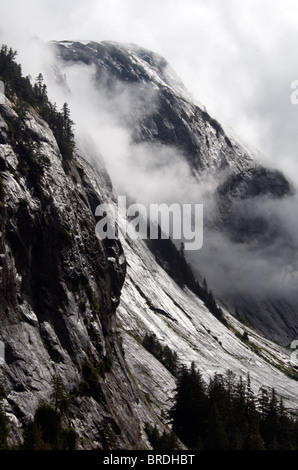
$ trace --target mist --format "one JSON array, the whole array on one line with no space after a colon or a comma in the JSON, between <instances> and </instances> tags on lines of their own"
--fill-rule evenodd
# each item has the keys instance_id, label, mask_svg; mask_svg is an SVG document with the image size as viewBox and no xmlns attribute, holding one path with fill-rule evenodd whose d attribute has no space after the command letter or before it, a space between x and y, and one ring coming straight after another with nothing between
<instances>
[{"instance_id":1,"label":"mist","mask_svg":"<svg viewBox=\"0 0 298 470\"><path fill-rule=\"evenodd\" d=\"M62 88L53 74L50 89L59 101L68 100L75 125L78 148L81 154L92 161L101 160L107 169L117 194L126 195L133 201L143 204L147 207L153 203L200 203L204 205L204 241L201 250L187 252L186 256L200 280L205 277L217 296L224 299L230 296L250 297L256 301L274 298L292 300L297 298L298 265L297 246L298 222L295 216L298 201L296 194L280 199L265 197L244 201L234 201L237 206L237 213L246 218L254 217L264 220L268 226L268 234L263 234L266 240L265 244L254 238L235 242L225 230L216 230L212 228L219 218L217 201L215 197L217 187L224 175L216 173L208 178L201 179L193 175L185 157L177 148L154 142L135 143L129 117L131 113L146 113L148 118L155 112L159 104L157 91L154 87L116 82L112 92L107 84L109 81L107 76L99 81L93 66L77 65L68 66L56 63L65 81Z\"/></svg>"},{"instance_id":2,"label":"mist","mask_svg":"<svg viewBox=\"0 0 298 470\"><path fill-rule=\"evenodd\" d=\"M298 198L297 195L282 200L257 200L250 202L252 211L255 217L259 217L268 224L268 233L263 234L265 242L252 237L242 241L233 241L225 231L215 231L207 229L204 235L204 245L201 251L191 253L191 262L196 272L205 276L218 298L235 300L237 297L256 302L283 300L290 302L296 302L298 297L297 293L298 273L297 237L298 229L296 217ZM242 208L244 217L248 217L245 203Z\"/></svg>"},{"instance_id":3,"label":"mist","mask_svg":"<svg viewBox=\"0 0 298 470\"><path fill-rule=\"evenodd\" d=\"M282 170L295 185L298 180L297 152L298 142L296 127L298 109L290 101L291 92L290 84L297 77L294 54L295 50L297 9L292 2L277 2L274 7L268 2L252 2L240 12L241 7L235 1L219 2L190 2L188 10L179 2L169 15L169 5L158 7L155 1L149 9L141 2L138 10L135 2L130 1L116 13L108 8L101 11L106 24L96 28L90 14L100 8L92 2L83 6L75 1L71 8L69 2L40 3L28 2L35 27L29 32L29 15L24 14L23 2L11 2L18 8L14 13L10 4L1 19L0 37L2 42L17 49L24 73L34 78L42 71L50 99L60 107L67 100L75 126L76 141L79 153L92 163L100 163L106 167L117 194L127 194L129 198L147 206L152 203L200 203L204 205L204 241L202 249L186 254L194 270L200 278L205 277L217 296L224 298L228 293L260 299L273 298L295 298L298 273L297 246L298 225L295 215L298 201L296 195L281 200L259 199L253 201L250 210L268 222L272 235L267 246L258 244L255 240L235 242L225 231L213 231L212 225L219 217L215 195L220 174L200 181L194 177L183 153L175 147L154 143L134 143L129 113L141 113L149 118L159 106L156 88L117 82L112 93L107 85L108 77L103 77L101 82L96 81L96 70L91 66L61 64L48 44L48 39L82 39L131 41L164 54L194 96L194 102L202 102L227 129L231 129L258 157L261 162ZM244 204L237 209L245 215L247 208ZM69 12L67 23L62 17ZM156 21L153 35L152 22ZM80 13L85 21L79 21ZM177 38L173 39L174 30Z\"/></svg>"}]
</instances>

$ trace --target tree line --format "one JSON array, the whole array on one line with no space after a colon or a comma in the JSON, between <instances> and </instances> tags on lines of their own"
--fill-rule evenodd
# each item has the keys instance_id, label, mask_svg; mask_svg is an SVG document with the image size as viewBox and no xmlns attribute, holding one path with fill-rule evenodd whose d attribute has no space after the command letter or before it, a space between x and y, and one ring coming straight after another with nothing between
<instances>
[{"instance_id":1,"label":"tree line","mask_svg":"<svg viewBox=\"0 0 298 470\"><path fill-rule=\"evenodd\" d=\"M167 273L178 285L182 287L186 286L199 298L203 301L205 305L214 316L223 324L228 325L221 308L217 303L213 293L204 277L202 284L197 280L192 269L186 260L183 241L180 245L179 250L169 236L169 238L161 238L161 230L159 226L159 237L156 239L148 239L146 242L152 252L154 253L156 261L160 264Z\"/></svg>"},{"instance_id":2,"label":"tree line","mask_svg":"<svg viewBox=\"0 0 298 470\"><path fill-rule=\"evenodd\" d=\"M5 91L6 97L12 100L16 104L19 117L23 116L28 105L34 108L38 113L48 124L54 135L64 161L70 161L74 155L75 143L73 127L74 124L70 116L69 105L65 102L60 110L57 109L57 105L50 102L47 92L47 87L44 81L43 75L40 73L37 77L33 86L29 76L23 77L21 66L16 61L17 52L3 44L0 50L0 78L5 85Z\"/></svg>"},{"instance_id":3,"label":"tree line","mask_svg":"<svg viewBox=\"0 0 298 470\"><path fill-rule=\"evenodd\" d=\"M225 374L216 374L207 382L203 380L202 376L193 363L190 368L183 367L180 371L177 383L173 405L170 411L170 419L172 430L189 449L196 450L298 450L298 423L295 413L286 409L282 398L278 397L274 388L268 390L262 386L257 396L252 389L249 374L245 380L241 376L238 380L230 370Z\"/></svg>"},{"instance_id":4,"label":"tree line","mask_svg":"<svg viewBox=\"0 0 298 470\"><path fill-rule=\"evenodd\" d=\"M159 360L174 377L177 377L179 370L180 365L179 365L177 353L172 351L167 345L162 346L158 340L155 334L146 333L142 341L142 345L157 359Z\"/></svg>"}]
</instances>

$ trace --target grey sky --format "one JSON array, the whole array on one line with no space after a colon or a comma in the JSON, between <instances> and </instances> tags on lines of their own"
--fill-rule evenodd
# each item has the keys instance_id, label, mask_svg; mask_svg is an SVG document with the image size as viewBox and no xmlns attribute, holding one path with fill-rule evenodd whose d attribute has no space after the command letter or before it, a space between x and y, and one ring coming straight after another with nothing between
<instances>
[{"instance_id":1,"label":"grey sky","mask_svg":"<svg viewBox=\"0 0 298 470\"><path fill-rule=\"evenodd\" d=\"M53 39L76 39L111 40L136 43L164 55L181 78L196 100L206 106L208 110L224 124L233 129L238 136L251 146L259 150L268 161L281 168L295 180L298 175L298 107L290 103L290 83L298 77L298 58L297 54L298 36L298 3L294 0L154 0L148 2L144 0L43 0L12 0L8 2L1 1L0 40L17 48L26 73L31 73L32 63L36 58L27 44L26 38L38 37L42 41Z\"/></svg>"}]
</instances>

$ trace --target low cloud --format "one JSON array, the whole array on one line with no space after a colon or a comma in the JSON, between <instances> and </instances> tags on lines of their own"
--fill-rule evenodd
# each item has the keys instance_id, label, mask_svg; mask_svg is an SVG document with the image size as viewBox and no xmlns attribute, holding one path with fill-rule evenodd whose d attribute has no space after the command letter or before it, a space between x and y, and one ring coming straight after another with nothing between
<instances>
[{"instance_id":1,"label":"low cloud","mask_svg":"<svg viewBox=\"0 0 298 470\"><path fill-rule=\"evenodd\" d=\"M92 162L101 161L107 169L117 193L121 195L128 195L130 199L146 206L153 203L204 203L204 242L201 250L186 253L188 258L198 276L205 276L216 295L223 298L231 296L245 296L261 300L272 297L289 299L296 297L296 286L298 275L297 239L298 225L295 215L297 204L297 196L292 196L281 199L263 198L254 198L249 201L234 201L239 216L259 218L268 224L268 244L260 244L252 237L242 242L233 240L223 226L220 230L212 230L220 218L216 196L216 188L223 175L213 175L206 179L194 177L183 153L173 146L163 145L155 141L136 143L133 137L133 130L131 126L131 114L140 113L148 118L155 112L159 104L157 91L152 87L145 88L139 83L132 84L114 81L112 92L109 77L105 76L99 81L94 67L81 64L71 65L63 64L55 60L47 69L47 81L49 85L50 95L61 105L66 99L70 106L80 153Z\"/></svg>"},{"instance_id":2,"label":"low cloud","mask_svg":"<svg viewBox=\"0 0 298 470\"><path fill-rule=\"evenodd\" d=\"M113 2L113 7L89 0L83 4L79 2L26 2L26 13L24 2L14 1L7 5L0 24L0 37L2 42L18 49L24 73L36 77L40 71L44 74L50 98L60 106L65 101L69 102L80 152L91 160L102 161L107 168L118 194L126 194L142 203L165 202L169 204L178 201L203 203L206 222L203 249L188 255L195 270L207 278L215 293L221 296L231 293L261 298L273 296L284 297L295 296L298 275L297 242L298 225L295 215L298 201L296 196L280 200L258 199L253 202L253 211L269 223L275 235L267 246L233 241L224 230L220 232L211 230L209 224L218 217L215 195L217 178L198 182L193 176L183 154L174 147L153 143L135 143L129 121L131 112L152 114L158 105L158 97L154 87L144 89L140 84L125 84L116 81L111 93L106 76L95 86L95 67L83 65L61 66L46 43L50 39L82 39L131 41L164 54L196 98L228 127L232 127L249 146L257 148L256 156L273 167L281 168L295 184L298 174L296 159L298 144L297 130L298 108L290 102L290 83L298 77L295 54L297 5L290 0L281 2L253 1L244 4L231 0L195 1L176 3L173 9L170 2L155 2L149 3L131 1ZM33 25L32 36L28 24Z\"/></svg>"}]
</instances>

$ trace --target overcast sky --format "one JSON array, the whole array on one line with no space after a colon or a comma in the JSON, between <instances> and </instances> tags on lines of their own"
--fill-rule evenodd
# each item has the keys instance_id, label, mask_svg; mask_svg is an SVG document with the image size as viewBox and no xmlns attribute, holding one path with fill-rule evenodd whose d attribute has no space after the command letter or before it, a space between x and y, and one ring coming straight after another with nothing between
<instances>
[{"instance_id":1,"label":"overcast sky","mask_svg":"<svg viewBox=\"0 0 298 470\"><path fill-rule=\"evenodd\" d=\"M298 180L298 106L291 103L291 81L298 79L298 0L153 0L149 1L141 0L12 0L7 2L1 1L0 27L0 41L17 48L26 73L30 73L30 62L34 60L34 55L27 45L27 38L37 37L40 41L71 39L111 40L137 43L165 56L197 101L203 105L226 126L233 128L236 134L248 144L260 151L263 156L294 178Z\"/></svg>"}]
</instances>

